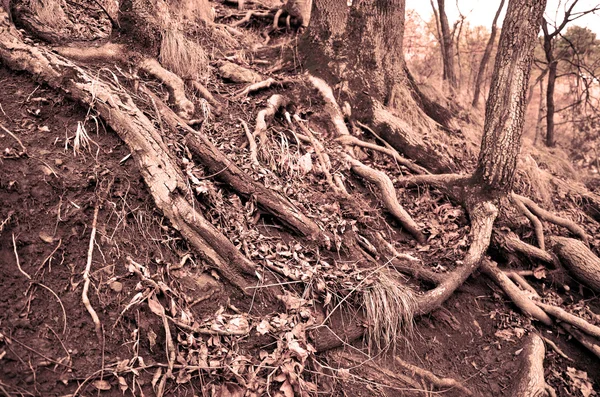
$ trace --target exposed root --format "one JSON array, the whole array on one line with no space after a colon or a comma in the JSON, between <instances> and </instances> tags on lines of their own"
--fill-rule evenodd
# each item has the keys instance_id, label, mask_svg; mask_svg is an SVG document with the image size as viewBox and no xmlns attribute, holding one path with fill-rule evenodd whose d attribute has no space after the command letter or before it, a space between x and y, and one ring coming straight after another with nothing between
<instances>
[{"instance_id":1,"label":"exposed root","mask_svg":"<svg viewBox=\"0 0 600 397\"><path fill-rule=\"evenodd\" d=\"M426 239L418 226L410 216L399 203L396 196L396 191L393 184L388 176L384 173L367 166L348 155L345 155L344 158L351 166L352 171L361 177L374 184L379 188L385 208L389 211L400 224L405 229L421 244L425 244Z\"/></svg>"},{"instance_id":2,"label":"exposed root","mask_svg":"<svg viewBox=\"0 0 600 397\"><path fill-rule=\"evenodd\" d=\"M481 267L485 274L493 280L522 311L527 314L548 326L552 325L554 323L547 314L539 307L520 289L509 279L507 275L498 268L495 263L494 263L486 259L482 261Z\"/></svg>"},{"instance_id":3,"label":"exposed root","mask_svg":"<svg viewBox=\"0 0 600 397\"><path fill-rule=\"evenodd\" d=\"M545 337L541 336L545 343L549 346L560 356L565 359L569 361L573 361L570 357L563 352L553 341Z\"/></svg>"},{"instance_id":4,"label":"exposed root","mask_svg":"<svg viewBox=\"0 0 600 397\"><path fill-rule=\"evenodd\" d=\"M194 105L187 97L185 93L185 85L182 79L178 76L162 67L157 60L150 58L146 58L139 63L139 69L156 78L164 83L169 93L171 102L180 116L185 119L190 119L194 113Z\"/></svg>"},{"instance_id":5,"label":"exposed root","mask_svg":"<svg viewBox=\"0 0 600 397\"><path fill-rule=\"evenodd\" d=\"M597 339L596 339L584 334L568 324L563 324L560 325L569 333L579 342L591 352L597 356L600 360L600 344Z\"/></svg>"},{"instance_id":6,"label":"exposed root","mask_svg":"<svg viewBox=\"0 0 600 397\"><path fill-rule=\"evenodd\" d=\"M8 134L14 139L15 139L21 148L21 152L17 154L19 155L17 156L22 156L27 154L27 151L21 140L13 133L3 125L0 122L0 129L7 133Z\"/></svg>"},{"instance_id":7,"label":"exposed root","mask_svg":"<svg viewBox=\"0 0 600 397\"><path fill-rule=\"evenodd\" d=\"M556 396L555 392L545 381L543 363L545 355L544 343L538 334L532 333L527 338L524 343L523 352L519 355L523 357L519 371L517 372L518 376L509 394L512 396L527 397Z\"/></svg>"},{"instance_id":8,"label":"exposed root","mask_svg":"<svg viewBox=\"0 0 600 397\"><path fill-rule=\"evenodd\" d=\"M268 79L252 84L243 89L236 94L235 97L237 99L244 97L250 94L260 90L267 89L274 85L277 85L283 87L293 80L289 79L277 80L273 78L268 78Z\"/></svg>"},{"instance_id":9,"label":"exposed root","mask_svg":"<svg viewBox=\"0 0 600 397\"><path fill-rule=\"evenodd\" d=\"M581 318L570 313L559 307L542 303L543 302L535 302L535 304L541 308L547 313L551 315L561 321L567 323L576 327L580 330L593 337L600 338L600 327L594 325Z\"/></svg>"},{"instance_id":10,"label":"exposed root","mask_svg":"<svg viewBox=\"0 0 600 397\"><path fill-rule=\"evenodd\" d=\"M517 272L509 271L504 271L505 274L516 284L522 289L529 293L532 297L539 299L540 297L536 290Z\"/></svg>"},{"instance_id":11,"label":"exposed root","mask_svg":"<svg viewBox=\"0 0 600 397\"><path fill-rule=\"evenodd\" d=\"M489 246L494 222L498 213L497 207L490 201L481 200L467 206L471 221L471 232L472 242L470 247L461 264L451 273L446 276L443 282L433 289L418 297L418 314L425 314L430 312L438 307L451 296L456 289L474 272L480 264Z\"/></svg>"},{"instance_id":12,"label":"exposed root","mask_svg":"<svg viewBox=\"0 0 600 397\"><path fill-rule=\"evenodd\" d=\"M534 229L539 248L542 250L545 250L545 246L544 233L543 226L539 218L532 213L518 196L514 193L512 193L511 196L515 205L520 212L529 219Z\"/></svg>"},{"instance_id":13,"label":"exposed root","mask_svg":"<svg viewBox=\"0 0 600 397\"><path fill-rule=\"evenodd\" d=\"M214 107L216 114L222 114L222 104L217 100L214 97L206 87L196 80L190 80L192 86L195 91L211 105Z\"/></svg>"},{"instance_id":14,"label":"exposed root","mask_svg":"<svg viewBox=\"0 0 600 397\"><path fill-rule=\"evenodd\" d=\"M268 12L264 12L252 10L249 10L243 18L231 24L230 26L234 27L238 27L247 23L251 20L252 17L257 17L270 18L272 13Z\"/></svg>"},{"instance_id":15,"label":"exposed root","mask_svg":"<svg viewBox=\"0 0 600 397\"><path fill-rule=\"evenodd\" d=\"M512 253L519 253L533 259L537 259L544 262L552 264L556 264L557 262L556 258L549 252L526 243L521 240L517 235L512 232L503 233L498 231L495 235L495 239L500 247L501 247Z\"/></svg>"},{"instance_id":16,"label":"exposed root","mask_svg":"<svg viewBox=\"0 0 600 397\"><path fill-rule=\"evenodd\" d=\"M470 396L474 394L467 388L458 381L454 379L450 378L441 378L429 371L411 364L404 361L398 357L395 357L394 360L396 364L397 364L406 370L411 372L413 376L416 375L426 380L438 389L457 389L465 395Z\"/></svg>"},{"instance_id":17,"label":"exposed root","mask_svg":"<svg viewBox=\"0 0 600 397\"><path fill-rule=\"evenodd\" d=\"M572 221L558 216L550 212L545 210L538 206L535 202L528 198L520 195L515 194L512 196L519 200L527 206L531 212L540 218L544 220L566 228L572 233L577 236L583 241L587 241L588 237L584 229Z\"/></svg>"},{"instance_id":18,"label":"exposed root","mask_svg":"<svg viewBox=\"0 0 600 397\"><path fill-rule=\"evenodd\" d=\"M328 185L337 193L347 197L348 193L342 183L340 186L340 181L334 181L330 171L331 166L329 158L325 152L325 149L321 143L315 138L313 134L307 126L306 127L299 116L295 113L294 120L303 131L308 141L312 146L318 159L321 170L325 176Z\"/></svg>"},{"instance_id":19,"label":"exposed root","mask_svg":"<svg viewBox=\"0 0 600 397\"><path fill-rule=\"evenodd\" d=\"M13 232L12 236L13 250L17 267L21 274L22 274L29 280L33 279L32 278L28 273L23 270L20 264L20 262L16 246L15 237Z\"/></svg>"},{"instance_id":20,"label":"exposed root","mask_svg":"<svg viewBox=\"0 0 600 397\"><path fill-rule=\"evenodd\" d=\"M260 146L264 145L267 140L266 131L267 133L267 122L274 117L274 116L281 107L285 107L289 101L287 98L281 95L275 94L269 98L267 102L267 106L258 112L256 119L256 125L253 134L254 138L258 137Z\"/></svg>"},{"instance_id":21,"label":"exposed root","mask_svg":"<svg viewBox=\"0 0 600 397\"><path fill-rule=\"evenodd\" d=\"M561 262L569 271L576 278L582 283L597 292L600 292L600 259L588 248L586 244L581 241L575 239L569 238L552 236L549 240L553 251L559 258Z\"/></svg>"},{"instance_id":22,"label":"exposed root","mask_svg":"<svg viewBox=\"0 0 600 397\"><path fill-rule=\"evenodd\" d=\"M95 206L91 232L88 251L86 267L83 274L83 278L84 282L82 294L82 300L83 304L90 315L94 324L96 333L100 344L102 344L103 337L102 336L102 329L99 317L89 301L88 293L90 281L90 274L96 233L97 227L97 221L99 209L98 205Z\"/></svg>"},{"instance_id":23,"label":"exposed root","mask_svg":"<svg viewBox=\"0 0 600 397\"><path fill-rule=\"evenodd\" d=\"M412 171L417 174L428 174L429 172L424 168L419 166L413 162L401 156L396 150L392 148L384 147L371 143L363 141L351 135L344 135L335 139L343 145L351 145L369 149L383 153L391 157L399 164L404 166Z\"/></svg>"},{"instance_id":24,"label":"exposed root","mask_svg":"<svg viewBox=\"0 0 600 397\"><path fill-rule=\"evenodd\" d=\"M229 80L235 83L254 83L259 82L265 80L262 76L255 72L249 69L243 67L231 62L222 62L219 67L218 71L222 78Z\"/></svg>"},{"instance_id":25,"label":"exposed root","mask_svg":"<svg viewBox=\"0 0 600 397\"><path fill-rule=\"evenodd\" d=\"M254 137L250 131L247 124L244 120L240 119L238 119L240 122L244 130L246 136L248 140L250 154L250 158L253 165L258 166L260 165L258 159L258 154L256 142Z\"/></svg>"}]
</instances>

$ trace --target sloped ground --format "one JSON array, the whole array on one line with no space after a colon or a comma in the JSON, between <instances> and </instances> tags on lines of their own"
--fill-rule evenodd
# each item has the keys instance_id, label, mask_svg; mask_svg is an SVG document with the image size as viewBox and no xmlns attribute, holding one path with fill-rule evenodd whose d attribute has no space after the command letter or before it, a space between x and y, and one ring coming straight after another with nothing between
<instances>
[{"instance_id":1,"label":"sloped ground","mask_svg":"<svg viewBox=\"0 0 600 397\"><path fill-rule=\"evenodd\" d=\"M290 341L304 342L302 326L311 321L303 315L303 309L323 300L304 286L348 276L323 265L338 258L294 238L275 219L257 209L253 200L243 201L193 163L179 136L163 128L164 138L188 174L204 214L249 257L291 277L277 279L291 291L285 304L245 298L234 288L217 280L218 274L206 270L179 236L157 212L126 146L91 113L32 83L30 77L1 69L0 122L22 141L27 157L11 134L0 130L0 149L5 149L0 170L0 219L4 221L0 236L1 282L0 314L0 391L10 394L58 395L77 394L126 395L153 395L171 365L174 377L166 382L166 395L241 395L243 383L257 395L320 390L336 395L423 395L428 386L393 389L383 386L386 374L371 368L362 345L344 348L349 357L333 353L306 358L305 344L290 350ZM428 243L419 247L382 211L378 200L359 179L349 178L347 184L357 202L342 208L288 134L284 118L277 116L268 132L269 140L261 168L252 166L239 118L253 126L256 113L275 92L292 97L295 112L309 118L317 136L328 142L328 120L321 120L319 96L300 83L283 88L275 86L250 98L233 98L231 94L245 86L214 78L207 87L230 101L221 114L204 113L202 127L216 145L254 179L286 195L334 236L352 228L351 218L357 217L377 227L389 221L387 236L401 252L413 254L434 271L445 273L465 254L468 224L462 209L450 204L436 190L399 190L399 200L428 235ZM395 354L438 375L456 378L481 395L506 395L517 370L523 335L534 327L505 300L503 293L479 274L464 285L441 309L417 321L414 332ZM600 372L596 359L574 342L548 329L544 336L555 342L574 362L562 357L549 347L545 360L546 379L562 395L585 395L591 381L598 383ZM541 292L555 282L563 300L593 321L599 322L583 309L582 300L598 314L598 299L568 278L535 281L534 286ZM90 299L100 318L105 336L99 341L81 299L82 274L87 261L94 208L100 204L92 261ZM363 159L397 179L408 171L381 155L366 150ZM153 105L140 96L135 101L148 115L155 116ZM180 323L165 326L159 313L165 308ZM232 59L259 71L240 51ZM398 372L391 356L380 357L392 373ZM595 232L597 224L585 218L589 233ZM355 278L351 259L344 270ZM201 325L202 332L189 331L190 325ZM331 291L351 296L352 283L346 291ZM304 383L294 376L303 368ZM161 86L149 85L163 98ZM335 304L344 296L330 297ZM454 389L446 395L463 395Z\"/></svg>"}]
</instances>

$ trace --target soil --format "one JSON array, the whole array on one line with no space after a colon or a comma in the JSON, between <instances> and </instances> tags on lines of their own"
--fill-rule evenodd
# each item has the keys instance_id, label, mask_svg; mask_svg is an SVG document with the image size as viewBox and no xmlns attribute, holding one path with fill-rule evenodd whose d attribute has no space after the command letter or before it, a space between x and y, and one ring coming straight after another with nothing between
<instances>
[{"instance_id":1,"label":"soil","mask_svg":"<svg viewBox=\"0 0 600 397\"><path fill-rule=\"evenodd\" d=\"M146 305L135 304L138 297L150 288L128 269L132 260L147 269L154 279L160 279L191 303L194 318L201 319L221 310L253 309L256 316L264 315L268 305L257 308L197 261L182 238L155 209L152 199L128 150L120 139L88 110L35 83L29 75L16 73L0 67L0 123L20 139L27 152L23 153L16 140L0 128L0 309L0 394L52 396L81 395L124 396L155 395L155 376L167 363L164 324ZM404 360L443 376L459 380L480 396L507 396L517 373L524 334L538 328L571 359L565 359L548 347L544 364L546 380L562 396L586 395L582 382L575 381L572 369L586 372L596 392L600 392L600 367L596 358L569 337L524 318L493 283L476 273L438 311L416 320L414 334L408 336L395 353ZM430 244L418 249L425 263L445 270L464 254L468 224L463 211L444 202L437 192L405 192L400 199L417 222L426 224ZM315 377L320 389L336 396L423 395L422 391L389 389L373 381L343 379L337 376L333 380ZM195 371L188 380L180 370L168 384L166 396L216 395L223 371ZM275 92L268 91L243 106L232 102L226 120L211 132L223 134L212 137L228 155L241 153L242 133L234 139L230 134L238 117L254 115L260 101ZM98 340L91 318L81 301L82 275L87 261L94 208L100 205L92 262L90 299L103 325L103 338ZM600 312L599 299L568 277L559 281L539 280L532 285L539 290L558 286L563 300L571 305L583 301L596 313ZM236 354L255 357L272 348L273 340L266 336L242 341ZM308 206L332 206L337 201L317 191L287 192L304 196ZM270 217L261 216L261 224L272 240L287 243L289 238ZM82 127L89 137L89 145L76 147L75 136L82 136ZM394 238L414 250L414 242L396 231ZM336 368L335 355L322 354L316 358ZM368 191L359 181L349 180L350 189ZM312 93L288 91L290 97L308 98ZM393 356L382 356L388 368L394 370ZM119 366L139 368L135 371L118 372ZM387 171L392 175L398 171L390 161ZM185 345L185 333L178 333L178 343ZM457 390L448 390L440 394L460 396ZM376 217L375 211L364 210L363 216ZM376 202L363 204L361 208L376 208ZM213 348L218 347L217 339L207 339ZM346 347L359 361L363 356ZM205 205L210 217L215 206ZM163 306L175 305L165 299Z\"/></svg>"}]
</instances>

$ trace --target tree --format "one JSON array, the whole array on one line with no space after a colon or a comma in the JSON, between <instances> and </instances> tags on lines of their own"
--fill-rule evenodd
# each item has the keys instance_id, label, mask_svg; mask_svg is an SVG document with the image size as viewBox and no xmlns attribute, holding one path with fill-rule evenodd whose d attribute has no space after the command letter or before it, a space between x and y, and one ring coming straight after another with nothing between
<instances>
[{"instance_id":1,"label":"tree","mask_svg":"<svg viewBox=\"0 0 600 397\"><path fill-rule=\"evenodd\" d=\"M558 72L558 64L561 59L561 55L556 53L556 43L562 32L569 23L583 16L594 12L600 9L600 5L585 11L575 12L574 9L579 0L573 0L566 8L561 22L551 28L551 24L545 18L542 27L544 34L543 43L543 47L548 69L548 77L546 93L546 106L547 110L546 117L546 138L545 140L546 146L551 147L555 145L555 89Z\"/></svg>"},{"instance_id":2,"label":"tree","mask_svg":"<svg viewBox=\"0 0 600 397\"><path fill-rule=\"evenodd\" d=\"M418 91L403 59L404 0L392 0L347 2L316 0L309 16L305 4L289 5L289 10L298 10L296 17L306 29L299 46L308 75L293 82L316 98L310 105L319 115L297 114L282 90L266 99L266 106L257 113L254 133L244 129L249 162L242 167L222 153L202 129L190 127L195 110L183 106L187 93L185 83L195 89L193 75L185 78L165 68L164 51L158 53L164 64L157 64L155 47L163 47L166 34L154 35L153 26L164 31L162 24L150 24L159 14L140 21L130 16L131 29L149 38L147 52L110 42L101 48L52 48L29 45L9 21L5 10L0 11L0 60L11 69L25 71L94 111L125 141L158 208L207 266L215 270L247 296L253 296L259 274L265 307L270 308L277 296L286 306L302 300L271 274L292 279L320 299L327 288L335 288L336 282L311 276L311 286L304 285L304 279L268 260L250 258L204 215L191 187L199 182L186 165L197 160L206 171L206 179L217 179L232 192L277 220L291 240L308 244L321 256L358 262L359 284L345 278L354 292L363 284L365 268L376 277L372 282L382 294L364 291L362 298L380 302L358 311L357 317L382 318L379 308L394 305L377 329L366 328L373 347L381 348L394 343L398 331L415 316L437 309L480 266L525 312L551 326L549 315L522 293L514 293L515 284L485 256L494 234L501 249L551 262L555 258L546 250L543 230L535 226L538 249L503 231L516 228L508 211L519 211L537 226L541 219L566 227L584 241L588 237L578 225L544 211L531 200L512 193L523 127L525 102L533 51L545 4L545 0L510 0L500 39L487 103L484 130L476 170L472 175L444 174L456 167L448 149L431 143L431 137L444 132L445 110ZM396 187L434 186L468 210L471 244L463 260L456 263L456 269L444 276L404 264L381 232L395 226L409 233L420 245L426 241L423 232L399 203ZM315 176L324 195L346 210L353 221L351 231L345 228L342 237L319 224L315 217L308 216L302 203L264 185L252 172L270 159L268 125L279 111L290 134L320 166ZM304 312L302 326L277 337L286 344L292 365L301 364L313 350L307 339L295 339L309 327L315 334L310 341L318 351L328 350L365 333L362 321L328 322L340 311L324 309L317 303ZM557 256L591 284L598 282L593 271L600 261L584 244L571 238L553 238ZM395 221L370 222L356 205L358 198L371 193L352 188L356 179L373 186L376 198ZM395 185L387 173L360 160L356 148L381 152L411 171L412 176L400 175ZM239 98L276 84L270 78L255 82L256 74L240 65L224 62L218 71L230 79L249 74L246 87L231 98ZM167 336L170 322L193 337L195 333L247 335L256 327L235 326L235 332L194 327L153 306L150 310L162 318ZM84 68L77 64L99 57L136 66L142 77L128 74L125 67L118 71L136 90L118 82L116 75L96 73L91 62ZM415 291L387 270L389 264L435 286L424 293ZM167 87L170 107L141 78L156 78ZM158 386L159 391L172 376L176 354L170 348L168 367ZM284 10L258 12L277 28ZM359 138L367 133L390 142L381 146ZM170 292L137 270L148 285L166 295ZM527 393L544 389L543 375L538 383L526 383ZM526 368L538 368L538 353L532 361ZM138 14L133 3L122 11ZM539 353L539 340L532 340L532 350ZM125 60L117 50L126 50L131 59ZM169 4L157 0L152 4L168 8ZM350 171L355 177L352 184L346 183ZM316 135L308 124L322 131ZM183 152L187 161L177 161Z\"/></svg>"},{"instance_id":3,"label":"tree","mask_svg":"<svg viewBox=\"0 0 600 397\"><path fill-rule=\"evenodd\" d=\"M454 48L453 50L454 34L458 23L458 20L451 32L445 8L445 0L437 0L438 7L436 8L432 0L431 3L436 24L436 25L442 58L443 72L443 80L448 82L452 90L453 89L457 89L457 84L456 73L454 63ZM464 19L461 14L462 19Z\"/></svg>"},{"instance_id":4,"label":"tree","mask_svg":"<svg viewBox=\"0 0 600 397\"><path fill-rule=\"evenodd\" d=\"M477 107L479 102L479 98L483 81L484 76L487 65L491 56L492 50L495 43L497 32L497 22L500 14L506 0L501 0L493 20L491 28L491 32L487 43L484 52L483 56L480 62L478 71L475 79L472 106Z\"/></svg>"}]
</instances>

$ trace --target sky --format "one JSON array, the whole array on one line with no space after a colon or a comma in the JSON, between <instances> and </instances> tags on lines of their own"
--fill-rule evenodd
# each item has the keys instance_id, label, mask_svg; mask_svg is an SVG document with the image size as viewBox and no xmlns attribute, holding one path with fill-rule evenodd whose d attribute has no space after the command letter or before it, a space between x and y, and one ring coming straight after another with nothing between
<instances>
[{"instance_id":1,"label":"sky","mask_svg":"<svg viewBox=\"0 0 600 397\"><path fill-rule=\"evenodd\" d=\"M446 0L446 10L450 25L458 18L459 14L457 7L457 3L463 15L466 15L468 20L472 26L483 25L489 28L499 4L501 0ZM548 21L556 21L560 22L564 13L565 6L572 4L573 0L548 0L546 9L545 16ZM600 39L600 11L596 11L596 14L589 14L575 21L571 22L569 26L574 25L585 26L592 30ZM415 10L420 15L422 19L426 21L430 19L432 12L430 1L426 0L406 0L406 8ZM579 0L573 12L580 12L600 6L600 0ZM499 24L501 24L508 1L505 2L503 13L499 20ZM433 1L437 6L437 0Z\"/></svg>"}]
</instances>

